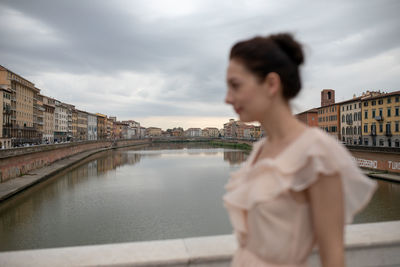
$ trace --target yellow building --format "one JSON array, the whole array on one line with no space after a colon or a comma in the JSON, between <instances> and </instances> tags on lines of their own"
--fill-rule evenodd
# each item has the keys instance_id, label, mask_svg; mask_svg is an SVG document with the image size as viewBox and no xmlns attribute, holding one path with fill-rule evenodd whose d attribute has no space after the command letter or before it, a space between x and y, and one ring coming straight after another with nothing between
<instances>
[{"instance_id":1,"label":"yellow building","mask_svg":"<svg viewBox=\"0 0 400 267\"><path fill-rule=\"evenodd\" d=\"M88 140L88 113L84 111L78 110L77 111L77 117L78 121L77 126L77 132L78 140L84 141Z\"/></svg>"},{"instance_id":2,"label":"yellow building","mask_svg":"<svg viewBox=\"0 0 400 267\"><path fill-rule=\"evenodd\" d=\"M55 115L55 99L50 98L45 96L43 96L44 117L43 134L43 138L45 143L52 143L54 142L54 138L55 124L54 125L55 118L54 113Z\"/></svg>"},{"instance_id":3,"label":"yellow building","mask_svg":"<svg viewBox=\"0 0 400 267\"><path fill-rule=\"evenodd\" d=\"M161 136L162 134L162 130L161 128L153 127L150 127L146 128L146 135L151 137L154 136Z\"/></svg>"},{"instance_id":4,"label":"yellow building","mask_svg":"<svg viewBox=\"0 0 400 267\"><path fill-rule=\"evenodd\" d=\"M206 136L211 137L219 137L219 132L218 128L212 127L208 127L204 129L203 128L202 132L207 131L208 133L208 135ZM204 134L203 135L204 137Z\"/></svg>"},{"instance_id":5,"label":"yellow building","mask_svg":"<svg viewBox=\"0 0 400 267\"><path fill-rule=\"evenodd\" d=\"M114 139L114 121L115 121L112 117L106 119L106 135L107 139Z\"/></svg>"},{"instance_id":6,"label":"yellow building","mask_svg":"<svg viewBox=\"0 0 400 267\"><path fill-rule=\"evenodd\" d=\"M0 66L0 84L4 88L11 89L11 135L13 144L31 143L37 135L34 125L34 102L35 94L40 92L34 85L33 83L27 80L2 66Z\"/></svg>"},{"instance_id":7,"label":"yellow building","mask_svg":"<svg viewBox=\"0 0 400 267\"><path fill-rule=\"evenodd\" d=\"M96 112L97 120L97 140L103 140L107 138L107 116L103 114L97 113Z\"/></svg>"},{"instance_id":8,"label":"yellow building","mask_svg":"<svg viewBox=\"0 0 400 267\"><path fill-rule=\"evenodd\" d=\"M6 148L10 148L12 147L11 136L11 97L12 93L11 89L8 89L6 85L0 85L0 110L2 110L2 113L0 115L0 147L1 149Z\"/></svg>"},{"instance_id":9,"label":"yellow building","mask_svg":"<svg viewBox=\"0 0 400 267\"><path fill-rule=\"evenodd\" d=\"M400 91L395 92L375 95L368 95L361 98L362 104L362 139L363 145L370 146L393 147L400 147L400 134L399 127L400 119Z\"/></svg>"}]
</instances>

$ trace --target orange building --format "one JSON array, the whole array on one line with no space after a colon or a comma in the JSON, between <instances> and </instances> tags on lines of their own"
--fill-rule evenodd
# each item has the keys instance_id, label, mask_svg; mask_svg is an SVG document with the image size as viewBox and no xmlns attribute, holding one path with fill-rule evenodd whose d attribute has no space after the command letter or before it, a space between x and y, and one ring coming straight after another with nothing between
<instances>
[{"instance_id":1,"label":"orange building","mask_svg":"<svg viewBox=\"0 0 400 267\"><path fill-rule=\"evenodd\" d=\"M314 109L316 108L299 113L300 114L296 114L296 118L300 121L311 127L318 127L318 109Z\"/></svg>"}]
</instances>

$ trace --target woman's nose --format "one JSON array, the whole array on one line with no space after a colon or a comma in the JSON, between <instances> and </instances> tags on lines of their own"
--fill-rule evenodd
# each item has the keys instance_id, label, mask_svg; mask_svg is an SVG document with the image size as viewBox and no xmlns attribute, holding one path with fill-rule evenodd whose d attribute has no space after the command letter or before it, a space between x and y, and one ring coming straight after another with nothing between
<instances>
[{"instance_id":1,"label":"woman's nose","mask_svg":"<svg viewBox=\"0 0 400 267\"><path fill-rule=\"evenodd\" d=\"M225 98L225 103L227 104L231 104L232 106L233 100L233 99L230 93L229 94L229 89L228 91Z\"/></svg>"}]
</instances>

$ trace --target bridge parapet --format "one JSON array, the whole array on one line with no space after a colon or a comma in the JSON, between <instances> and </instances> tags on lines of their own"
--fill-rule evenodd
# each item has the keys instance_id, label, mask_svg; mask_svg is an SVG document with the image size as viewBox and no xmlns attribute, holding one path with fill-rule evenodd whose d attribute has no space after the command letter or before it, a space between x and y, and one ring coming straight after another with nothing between
<instances>
[{"instance_id":1,"label":"bridge parapet","mask_svg":"<svg viewBox=\"0 0 400 267\"><path fill-rule=\"evenodd\" d=\"M223 236L217 236L170 240L114 244L34 250L6 252L0 253L0 266L7 266L119 266L194 266L198 267L202 266L225 267L229 266L232 255L236 248L236 242L233 234ZM366 266L400 266L400 221L388 222L350 225L346 227L346 258L347 266L357 267ZM314 250L310 259L310 267L319 266L318 250Z\"/></svg>"}]
</instances>

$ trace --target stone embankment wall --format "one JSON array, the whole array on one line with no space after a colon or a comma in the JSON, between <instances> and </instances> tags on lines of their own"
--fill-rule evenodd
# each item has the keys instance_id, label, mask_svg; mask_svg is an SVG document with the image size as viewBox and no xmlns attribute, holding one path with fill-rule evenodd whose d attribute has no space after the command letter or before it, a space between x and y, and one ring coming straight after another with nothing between
<instances>
[{"instance_id":1,"label":"stone embankment wall","mask_svg":"<svg viewBox=\"0 0 400 267\"><path fill-rule=\"evenodd\" d=\"M90 141L70 143L46 145L0 150L0 182L3 182L13 178L21 176L33 170L49 165L58 160L70 156L83 152L105 148L114 148L150 142L147 140L123 140L113 141L105 140L103 141Z\"/></svg>"}]
</instances>

